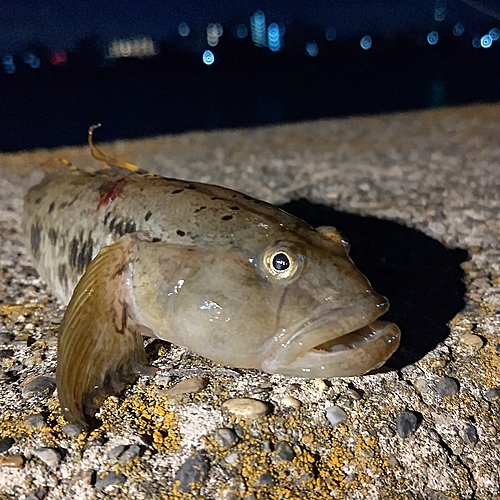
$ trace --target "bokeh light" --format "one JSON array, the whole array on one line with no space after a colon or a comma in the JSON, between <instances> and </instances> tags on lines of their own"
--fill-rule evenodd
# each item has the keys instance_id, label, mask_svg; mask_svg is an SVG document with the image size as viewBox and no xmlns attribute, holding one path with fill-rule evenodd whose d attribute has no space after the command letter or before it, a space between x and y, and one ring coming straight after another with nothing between
<instances>
[{"instance_id":1,"label":"bokeh light","mask_svg":"<svg viewBox=\"0 0 500 500\"><path fill-rule=\"evenodd\" d=\"M427 38L427 42L431 45L435 45L438 43L439 39L439 35L437 31L432 31L428 33Z\"/></svg>"},{"instance_id":2,"label":"bokeh light","mask_svg":"<svg viewBox=\"0 0 500 500\"><path fill-rule=\"evenodd\" d=\"M361 48L365 50L369 50L372 46L372 38L368 35L366 35L361 38L360 43Z\"/></svg>"},{"instance_id":3,"label":"bokeh light","mask_svg":"<svg viewBox=\"0 0 500 500\"><path fill-rule=\"evenodd\" d=\"M305 51L308 56L312 57L316 57L319 53L319 49L318 45L316 41L311 41L306 43L305 47Z\"/></svg>"},{"instance_id":4,"label":"bokeh light","mask_svg":"<svg viewBox=\"0 0 500 500\"><path fill-rule=\"evenodd\" d=\"M214 63L215 59L215 57L212 51L208 50L205 50L202 57L204 65L211 65Z\"/></svg>"}]
</instances>

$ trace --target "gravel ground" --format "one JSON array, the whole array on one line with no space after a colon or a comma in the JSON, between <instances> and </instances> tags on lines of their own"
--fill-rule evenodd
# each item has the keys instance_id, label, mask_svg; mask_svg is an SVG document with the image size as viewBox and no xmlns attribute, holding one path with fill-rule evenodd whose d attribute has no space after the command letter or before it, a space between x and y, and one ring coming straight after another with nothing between
<instances>
[{"instance_id":1,"label":"gravel ground","mask_svg":"<svg viewBox=\"0 0 500 500\"><path fill-rule=\"evenodd\" d=\"M37 275L28 258L19 232L23 192L39 178L35 167L55 154L83 167L92 161L86 147L0 155L0 386L0 498L31 499L171 499L194 498L239 500L314 498L379 499L500 499L500 258L500 105L313 122L255 129L190 134L99 145L111 155L164 175L225 185L283 206L314 224L334 224L351 240L353 259L392 304L388 317L400 325L403 336L402 346L389 365L375 374L347 379L309 380L267 375L254 370L236 370L211 363L185 350L159 341L150 342L147 351L158 371L152 379L144 376L118 397L109 397L101 409L102 426L88 434L61 418L54 386L57 331L64 309Z\"/></svg>"}]
</instances>

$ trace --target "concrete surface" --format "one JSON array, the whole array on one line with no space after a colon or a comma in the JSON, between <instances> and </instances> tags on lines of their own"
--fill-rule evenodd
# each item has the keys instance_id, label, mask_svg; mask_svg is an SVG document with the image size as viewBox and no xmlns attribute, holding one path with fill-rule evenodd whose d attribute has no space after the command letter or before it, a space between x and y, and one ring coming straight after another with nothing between
<instances>
[{"instance_id":1,"label":"concrete surface","mask_svg":"<svg viewBox=\"0 0 500 500\"><path fill-rule=\"evenodd\" d=\"M154 378L143 377L118 397L108 398L101 411L102 426L88 434L68 425L60 415L53 382L56 360L56 335L64 309L37 276L25 252L19 232L23 192L37 179L36 166L52 156L64 156L81 167L92 161L86 147L0 155L0 498L15 499L166 499L175 498L236 499L489 499L500 498L500 249L500 104L381 116L331 120L256 129L199 133L99 145L110 154L160 174L225 185L285 207L314 224L335 224L351 239L353 259L392 304L389 318L399 324L404 335L401 349L387 367L374 374L352 379L304 380L218 366L176 346L156 341L147 346L149 354L158 371ZM229 398L252 398L266 403L267 414L258 418L236 416L222 409ZM166 390L181 381L194 378L179 390L177 396Z\"/></svg>"}]
</instances>

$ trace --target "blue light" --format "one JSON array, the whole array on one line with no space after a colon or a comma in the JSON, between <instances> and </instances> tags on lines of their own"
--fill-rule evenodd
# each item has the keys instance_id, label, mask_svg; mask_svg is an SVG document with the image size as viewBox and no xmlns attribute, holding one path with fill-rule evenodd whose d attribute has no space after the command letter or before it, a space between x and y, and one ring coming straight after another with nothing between
<instances>
[{"instance_id":1,"label":"blue light","mask_svg":"<svg viewBox=\"0 0 500 500\"><path fill-rule=\"evenodd\" d=\"M310 42L307 42L305 47L306 53L307 55L311 57L315 57L317 56L319 52L319 48L315 40Z\"/></svg>"},{"instance_id":2,"label":"blue light","mask_svg":"<svg viewBox=\"0 0 500 500\"><path fill-rule=\"evenodd\" d=\"M493 41L495 41L499 40L500 36L500 29L495 27L496 28L492 28L489 32L489 35Z\"/></svg>"},{"instance_id":3,"label":"blue light","mask_svg":"<svg viewBox=\"0 0 500 500\"><path fill-rule=\"evenodd\" d=\"M280 50L281 46L280 33L280 29L277 23L271 23L268 28L268 46L271 51L276 52Z\"/></svg>"},{"instance_id":4,"label":"blue light","mask_svg":"<svg viewBox=\"0 0 500 500\"><path fill-rule=\"evenodd\" d=\"M11 74L15 73L16 69L14 62L13 55L9 53L3 57L2 62L4 70L7 74Z\"/></svg>"},{"instance_id":5,"label":"blue light","mask_svg":"<svg viewBox=\"0 0 500 500\"><path fill-rule=\"evenodd\" d=\"M183 37L187 37L190 33L190 29L187 23L185 22L181 22L178 26L178 33Z\"/></svg>"},{"instance_id":6,"label":"blue light","mask_svg":"<svg viewBox=\"0 0 500 500\"><path fill-rule=\"evenodd\" d=\"M481 47L481 38L478 36L474 36L472 40L472 44L474 48L478 48Z\"/></svg>"},{"instance_id":7,"label":"blue light","mask_svg":"<svg viewBox=\"0 0 500 500\"><path fill-rule=\"evenodd\" d=\"M39 58L34 54L30 52L29 52L25 54L23 59L25 63L31 67L31 68L36 69L40 68L41 64L41 62Z\"/></svg>"},{"instance_id":8,"label":"blue light","mask_svg":"<svg viewBox=\"0 0 500 500\"><path fill-rule=\"evenodd\" d=\"M203 54L203 63L207 65L211 65L214 63L215 59L213 52L209 50L205 50Z\"/></svg>"},{"instance_id":9,"label":"blue light","mask_svg":"<svg viewBox=\"0 0 500 500\"><path fill-rule=\"evenodd\" d=\"M485 48L490 48L492 44L493 41L490 35L489 34L482 36L480 42L482 47Z\"/></svg>"},{"instance_id":10,"label":"blue light","mask_svg":"<svg viewBox=\"0 0 500 500\"><path fill-rule=\"evenodd\" d=\"M336 39L337 33L334 27L329 27L326 29L325 36L328 41L332 41Z\"/></svg>"},{"instance_id":11,"label":"blue light","mask_svg":"<svg viewBox=\"0 0 500 500\"><path fill-rule=\"evenodd\" d=\"M266 25L265 16L264 12L259 10L254 13L251 17L251 35L253 43L257 46L261 47L266 44Z\"/></svg>"},{"instance_id":12,"label":"blue light","mask_svg":"<svg viewBox=\"0 0 500 500\"><path fill-rule=\"evenodd\" d=\"M456 36L460 36L464 34L465 29L462 23L456 23L453 28L453 34Z\"/></svg>"},{"instance_id":13,"label":"blue light","mask_svg":"<svg viewBox=\"0 0 500 500\"><path fill-rule=\"evenodd\" d=\"M439 35L437 31L431 31L427 36L427 42L431 45L435 45L437 44L439 39Z\"/></svg>"},{"instance_id":14,"label":"blue light","mask_svg":"<svg viewBox=\"0 0 500 500\"><path fill-rule=\"evenodd\" d=\"M237 26L236 31L236 37L242 39L246 38L248 35L248 29L246 25L242 24L241 24Z\"/></svg>"},{"instance_id":15,"label":"blue light","mask_svg":"<svg viewBox=\"0 0 500 500\"><path fill-rule=\"evenodd\" d=\"M365 50L369 50L372 46L372 40L370 36L368 35L366 35L361 38L360 43L361 48Z\"/></svg>"}]
</instances>

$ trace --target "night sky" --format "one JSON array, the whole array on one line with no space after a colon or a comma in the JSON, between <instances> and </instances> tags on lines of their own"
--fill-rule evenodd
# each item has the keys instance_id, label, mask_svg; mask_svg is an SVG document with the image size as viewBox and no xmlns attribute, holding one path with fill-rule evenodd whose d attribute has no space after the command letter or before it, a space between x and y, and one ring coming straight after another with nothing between
<instances>
[{"instance_id":1,"label":"night sky","mask_svg":"<svg viewBox=\"0 0 500 500\"><path fill-rule=\"evenodd\" d=\"M287 23L299 19L309 24L323 27L334 26L339 35L372 34L382 31L395 32L424 28L433 22L434 5L442 3L452 10L458 6L463 10L474 10L457 0L415 0L408 2L397 0L280 0L273 1L257 0L94 0L78 1L60 0L1 0L0 5L0 52L19 50L31 42L43 43L52 49L73 47L77 40L90 35L97 35L106 41L118 37L145 35L160 39L173 35L180 21L186 21L194 30L210 22L248 22L250 14L260 9L266 12L266 20Z\"/></svg>"}]
</instances>

